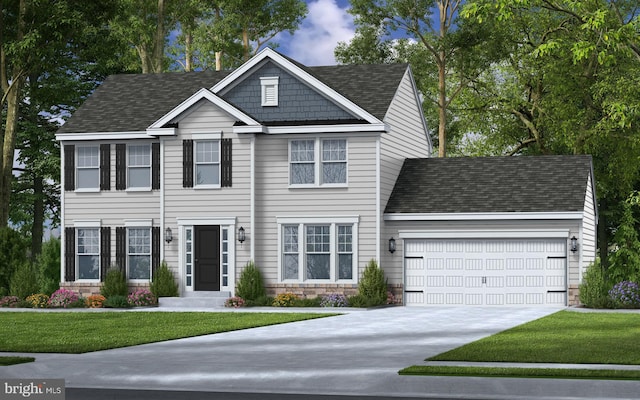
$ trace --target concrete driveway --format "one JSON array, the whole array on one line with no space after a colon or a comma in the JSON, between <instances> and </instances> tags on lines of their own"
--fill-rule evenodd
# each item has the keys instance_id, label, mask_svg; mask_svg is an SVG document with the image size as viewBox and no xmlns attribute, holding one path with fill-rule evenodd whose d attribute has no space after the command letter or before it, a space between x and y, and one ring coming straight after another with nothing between
<instances>
[{"instance_id":1,"label":"concrete driveway","mask_svg":"<svg viewBox=\"0 0 640 400\"><path fill-rule=\"evenodd\" d=\"M125 348L79 355L39 354L35 363L0 368L0 379L20 378L66 378L66 387L87 388L118 388L172 390L367 395L394 396L492 398L636 398L640 386L637 382L613 381L417 377L397 376L397 370L410 365L423 363L425 358L517 325L545 316L559 310L550 308L450 307L427 308L394 307L367 311L356 311L340 316Z\"/></svg>"}]
</instances>

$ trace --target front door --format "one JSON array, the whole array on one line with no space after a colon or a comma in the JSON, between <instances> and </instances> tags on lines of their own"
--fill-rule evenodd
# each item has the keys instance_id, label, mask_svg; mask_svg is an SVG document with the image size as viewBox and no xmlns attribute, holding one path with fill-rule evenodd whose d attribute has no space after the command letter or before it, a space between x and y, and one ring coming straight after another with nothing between
<instances>
[{"instance_id":1,"label":"front door","mask_svg":"<svg viewBox=\"0 0 640 400\"><path fill-rule=\"evenodd\" d=\"M210 226L194 226L195 240L195 291L220 291L220 226L216 225Z\"/></svg>"}]
</instances>

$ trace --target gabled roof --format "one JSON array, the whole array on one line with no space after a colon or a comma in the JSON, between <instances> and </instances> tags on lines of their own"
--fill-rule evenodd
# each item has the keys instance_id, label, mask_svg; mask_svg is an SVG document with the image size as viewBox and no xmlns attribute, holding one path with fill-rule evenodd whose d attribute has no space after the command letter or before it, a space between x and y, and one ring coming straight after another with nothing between
<instances>
[{"instance_id":1,"label":"gabled roof","mask_svg":"<svg viewBox=\"0 0 640 400\"><path fill-rule=\"evenodd\" d=\"M57 133L137 132L143 132L155 122L161 119L202 88L213 88L230 75L233 71L152 74L122 74L108 77L60 129ZM383 119L401 81L408 68L406 64L376 65L346 65L326 67L304 67L269 49L268 55L276 55L341 95L379 120Z\"/></svg>"},{"instance_id":2,"label":"gabled roof","mask_svg":"<svg viewBox=\"0 0 640 400\"><path fill-rule=\"evenodd\" d=\"M591 157L584 155L573 156L556 155L552 156L541 156L407 159L404 163L385 210L385 214L403 213L412 214L499 213L551 213L582 212L584 208L588 177L593 183Z\"/></svg>"}]
</instances>

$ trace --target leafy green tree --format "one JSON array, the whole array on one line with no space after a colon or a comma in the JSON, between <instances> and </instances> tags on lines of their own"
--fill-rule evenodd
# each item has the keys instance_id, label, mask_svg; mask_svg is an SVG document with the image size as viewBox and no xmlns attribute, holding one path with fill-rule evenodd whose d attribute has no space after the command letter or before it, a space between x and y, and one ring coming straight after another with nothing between
<instances>
[{"instance_id":1,"label":"leafy green tree","mask_svg":"<svg viewBox=\"0 0 640 400\"><path fill-rule=\"evenodd\" d=\"M35 264L37 271L37 279L40 290L38 291L49 296L60 287L60 267L61 263L60 256L61 254L60 249L61 243L59 238L52 237L47 241L44 244L41 252L36 259Z\"/></svg>"},{"instance_id":2,"label":"leafy green tree","mask_svg":"<svg viewBox=\"0 0 640 400\"><path fill-rule=\"evenodd\" d=\"M0 227L0 293L4 292L6 294L8 291L11 278L18 266L27 262L27 255L28 247L26 242L19 233L8 227Z\"/></svg>"}]
</instances>

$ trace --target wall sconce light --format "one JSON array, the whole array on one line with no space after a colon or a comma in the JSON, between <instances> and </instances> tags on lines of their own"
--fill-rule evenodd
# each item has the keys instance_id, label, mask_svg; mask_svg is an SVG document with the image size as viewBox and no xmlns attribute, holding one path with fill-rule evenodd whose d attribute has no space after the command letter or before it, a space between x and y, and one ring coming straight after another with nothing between
<instances>
[{"instance_id":1,"label":"wall sconce light","mask_svg":"<svg viewBox=\"0 0 640 400\"><path fill-rule=\"evenodd\" d=\"M167 227L165 230L165 240L168 244L169 243L173 240L172 234L172 232L171 228Z\"/></svg>"},{"instance_id":2,"label":"wall sconce light","mask_svg":"<svg viewBox=\"0 0 640 400\"><path fill-rule=\"evenodd\" d=\"M242 243L246 240L245 232L245 229L241 226L238 231L238 240L241 244Z\"/></svg>"},{"instance_id":3,"label":"wall sconce light","mask_svg":"<svg viewBox=\"0 0 640 400\"><path fill-rule=\"evenodd\" d=\"M393 254L396 250L396 242L394 238L392 236L389 240L389 246L388 248L389 252Z\"/></svg>"},{"instance_id":4,"label":"wall sconce light","mask_svg":"<svg viewBox=\"0 0 640 400\"><path fill-rule=\"evenodd\" d=\"M576 252L578 247L577 239L574 235L570 240L570 248L571 252L575 253Z\"/></svg>"}]
</instances>

